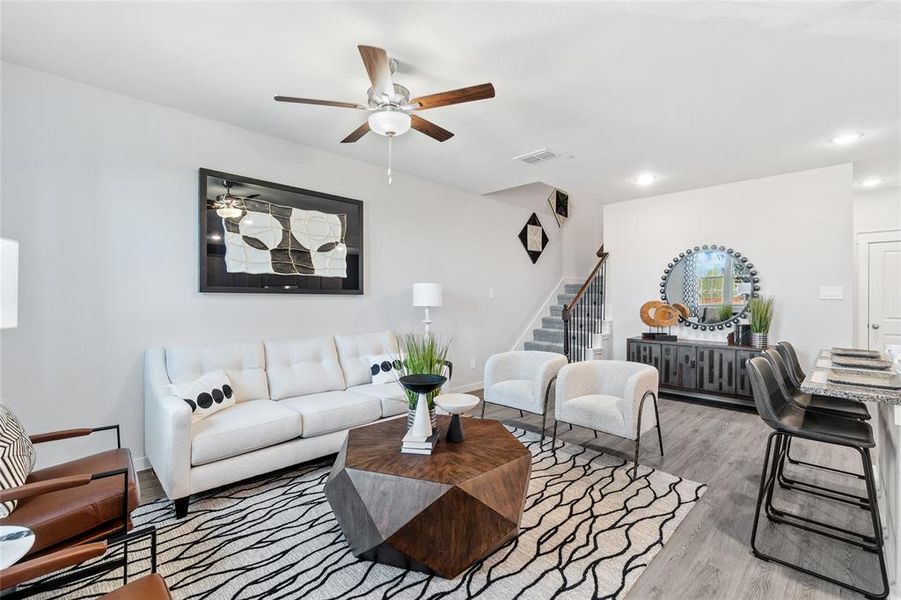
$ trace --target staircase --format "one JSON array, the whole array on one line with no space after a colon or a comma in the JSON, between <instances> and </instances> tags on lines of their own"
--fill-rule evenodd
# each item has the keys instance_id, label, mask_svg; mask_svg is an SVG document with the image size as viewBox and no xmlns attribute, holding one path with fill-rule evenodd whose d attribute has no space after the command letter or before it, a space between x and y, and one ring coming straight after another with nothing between
<instances>
[{"instance_id":1,"label":"staircase","mask_svg":"<svg viewBox=\"0 0 901 600\"><path fill-rule=\"evenodd\" d=\"M552 305L548 316L541 318L541 328L532 330L532 341L527 341L523 347L527 350L542 350L546 352L555 352L559 354L565 354L563 346L563 307L572 302L582 285L581 283L568 283L563 286L563 293L557 295L557 304ZM601 314L591 314L591 319L586 320L586 324L596 333L601 333ZM570 345L575 346L579 345L575 334Z\"/></svg>"},{"instance_id":2,"label":"staircase","mask_svg":"<svg viewBox=\"0 0 901 600\"><path fill-rule=\"evenodd\" d=\"M574 299L582 284L564 284L564 293L557 295L557 303L551 306L549 315L541 318L541 327L533 330L533 340L524 342L524 350L539 350L564 354L564 323L562 317L563 307ZM600 331L600 323L597 330Z\"/></svg>"},{"instance_id":3,"label":"staircase","mask_svg":"<svg viewBox=\"0 0 901 600\"><path fill-rule=\"evenodd\" d=\"M594 359L595 353L595 335L602 333L604 322L604 308L607 253L602 245L596 254L598 261L583 284L564 284L563 294L557 294L557 304L550 307L550 315L541 319L542 327L533 330L533 340L524 342L524 349L555 352L565 355L569 362L574 362Z\"/></svg>"}]
</instances>

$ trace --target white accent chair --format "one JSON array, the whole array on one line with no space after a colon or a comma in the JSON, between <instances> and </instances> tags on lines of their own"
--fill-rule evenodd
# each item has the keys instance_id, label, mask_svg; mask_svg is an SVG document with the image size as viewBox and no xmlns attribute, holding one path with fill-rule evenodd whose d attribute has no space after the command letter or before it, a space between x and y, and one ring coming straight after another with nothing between
<instances>
[{"instance_id":1,"label":"white accent chair","mask_svg":"<svg viewBox=\"0 0 901 600\"><path fill-rule=\"evenodd\" d=\"M513 351L492 355L485 364L484 385L484 395L481 416L484 417L486 402L519 410L542 415L542 441L544 437L548 401L558 373L567 363L566 357L558 353L537 351Z\"/></svg>"},{"instance_id":2,"label":"white accent chair","mask_svg":"<svg viewBox=\"0 0 901 600\"><path fill-rule=\"evenodd\" d=\"M661 457L664 453L657 405L658 385L658 372L656 368L635 362L605 360L580 362L566 365L560 370L556 383L555 415L556 421L591 429L596 435L598 431L635 441L635 452L633 478L637 472L638 458L641 434L649 431L656 426ZM653 399L654 412L643 416L644 402L649 396ZM555 443L557 423L555 423L553 437Z\"/></svg>"}]
</instances>

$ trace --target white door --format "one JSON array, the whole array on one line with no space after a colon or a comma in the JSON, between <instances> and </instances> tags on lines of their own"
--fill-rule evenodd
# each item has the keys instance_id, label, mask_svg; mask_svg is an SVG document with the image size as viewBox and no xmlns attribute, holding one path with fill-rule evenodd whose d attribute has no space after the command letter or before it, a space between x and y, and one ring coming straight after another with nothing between
<instances>
[{"instance_id":1,"label":"white door","mask_svg":"<svg viewBox=\"0 0 901 600\"><path fill-rule=\"evenodd\" d=\"M869 291L868 324L868 348L882 351L886 345L901 345L901 241L887 241L868 243L868 269Z\"/></svg>"}]
</instances>

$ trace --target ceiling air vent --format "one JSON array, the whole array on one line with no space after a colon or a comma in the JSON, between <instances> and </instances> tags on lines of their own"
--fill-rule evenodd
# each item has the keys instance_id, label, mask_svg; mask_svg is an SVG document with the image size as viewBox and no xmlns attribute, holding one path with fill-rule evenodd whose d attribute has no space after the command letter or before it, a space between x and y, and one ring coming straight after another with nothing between
<instances>
[{"instance_id":1,"label":"ceiling air vent","mask_svg":"<svg viewBox=\"0 0 901 600\"><path fill-rule=\"evenodd\" d=\"M560 156L560 154L552 150L543 147L542 149L514 157L514 160L519 161L525 164L532 165L548 161Z\"/></svg>"}]
</instances>

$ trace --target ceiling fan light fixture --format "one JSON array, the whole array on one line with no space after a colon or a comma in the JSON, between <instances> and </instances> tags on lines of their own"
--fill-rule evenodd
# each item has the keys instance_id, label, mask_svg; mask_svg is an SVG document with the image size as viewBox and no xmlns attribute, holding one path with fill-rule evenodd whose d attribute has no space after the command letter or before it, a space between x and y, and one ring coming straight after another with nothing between
<instances>
[{"instance_id":1,"label":"ceiling fan light fixture","mask_svg":"<svg viewBox=\"0 0 901 600\"><path fill-rule=\"evenodd\" d=\"M223 207L216 210L217 215L223 218L237 219L244 213L241 209L234 207Z\"/></svg>"},{"instance_id":2,"label":"ceiling fan light fixture","mask_svg":"<svg viewBox=\"0 0 901 600\"><path fill-rule=\"evenodd\" d=\"M383 110L371 114L368 118L369 128L374 132L380 135L392 137L401 135L407 132L411 126L411 117L406 113L394 110Z\"/></svg>"}]
</instances>

